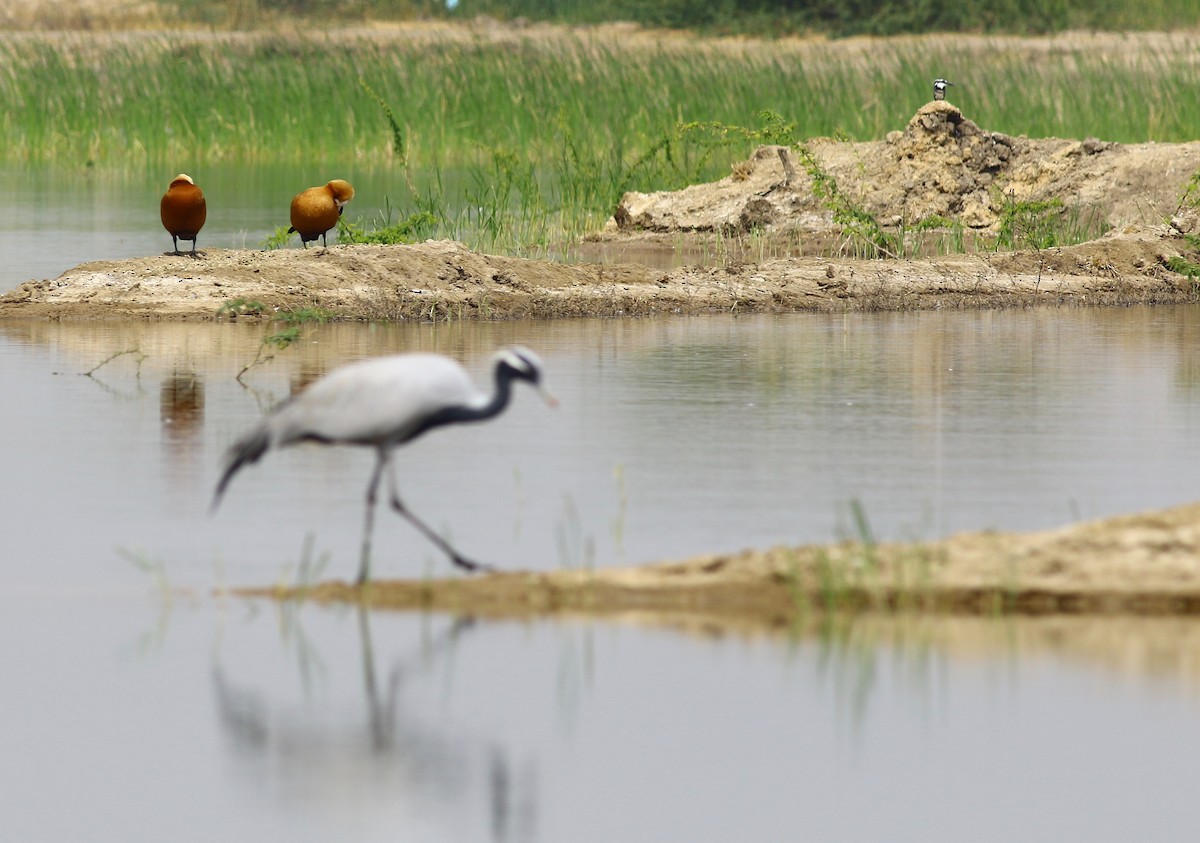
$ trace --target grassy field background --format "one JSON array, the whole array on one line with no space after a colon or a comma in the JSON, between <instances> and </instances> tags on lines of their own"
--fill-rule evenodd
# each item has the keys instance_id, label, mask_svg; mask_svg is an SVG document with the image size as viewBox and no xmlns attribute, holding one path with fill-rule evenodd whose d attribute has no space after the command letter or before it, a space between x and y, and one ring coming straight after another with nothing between
<instances>
[{"instance_id":1,"label":"grassy field background","mask_svg":"<svg viewBox=\"0 0 1200 843\"><path fill-rule=\"evenodd\" d=\"M710 39L618 25L584 28L428 23L316 31L254 32L174 31L11 33L0 35L0 98L7 104L0 128L0 164L117 170L197 168L214 161L349 163L390 168L404 175L405 193L391 198L398 209L431 213L444 235L470 228L474 241L526 246L571 237L602 225L624 190L670 190L724 175L758 143L752 133L696 130L696 123L759 128L764 110L779 114L794 139L831 135L867 141L901 128L930 97L933 77L952 79L951 100L983 128L1015 135L1073 137L1128 142L1192 140L1200 136L1200 36L1193 34L1069 34L1055 37L919 36L844 39Z\"/></svg>"}]
</instances>

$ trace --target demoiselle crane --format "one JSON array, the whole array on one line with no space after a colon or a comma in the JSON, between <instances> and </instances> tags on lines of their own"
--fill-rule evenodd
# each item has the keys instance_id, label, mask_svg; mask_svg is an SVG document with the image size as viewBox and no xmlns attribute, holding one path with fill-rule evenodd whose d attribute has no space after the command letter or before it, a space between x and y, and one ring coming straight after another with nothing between
<instances>
[{"instance_id":1,"label":"demoiselle crane","mask_svg":"<svg viewBox=\"0 0 1200 843\"><path fill-rule=\"evenodd\" d=\"M328 444L347 444L374 447L377 459L368 484L358 584L369 581L374 513L380 479L387 472L390 505L447 554L455 565L468 571L486 570L490 567L466 558L404 506L400 499L391 460L393 449L433 429L451 424L484 421L501 413L510 401L513 381L524 380L536 388L550 407L558 403L543 383L542 361L530 350L516 346L500 350L493 358L494 388L490 395L480 390L457 360L433 353L407 353L363 360L340 367L313 382L304 391L273 408L260 424L231 447L211 505L214 512L235 473L244 465L256 462L269 450L307 441Z\"/></svg>"}]
</instances>

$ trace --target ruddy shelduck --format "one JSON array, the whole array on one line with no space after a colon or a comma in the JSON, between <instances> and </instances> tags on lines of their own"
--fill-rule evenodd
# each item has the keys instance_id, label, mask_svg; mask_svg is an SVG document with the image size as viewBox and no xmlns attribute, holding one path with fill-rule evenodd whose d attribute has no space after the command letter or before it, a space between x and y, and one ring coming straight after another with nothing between
<instances>
[{"instance_id":1,"label":"ruddy shelduck","mask_svg":"<svg viewBox=\"0 0 1200 843\"><path fill-rule=\"evenodd\" d=\"M201 190L189 175L181 173L172 180L160 203L160 213L163 226L172 236L175 256L181 254L178 247L178 239L192 241L191 256L196 257L196 242L198 234L206 220L206 202Z\"/></svg>"},{"instance_id":2,"label":"ruddy shelduck","mask_svg":"<svg viewBox=\"0 0 1200 843\"><path fill-rule=\"evenodd\" d=\"M335 179L323 186L308 188L293 198L290 209L291 232L300 233L303 247L307 249L307 242L321 238L324 245L327 246L326 233L336 226L346 204L354 198L355 190L346 180Z\"/></svg>"}]
</instances>

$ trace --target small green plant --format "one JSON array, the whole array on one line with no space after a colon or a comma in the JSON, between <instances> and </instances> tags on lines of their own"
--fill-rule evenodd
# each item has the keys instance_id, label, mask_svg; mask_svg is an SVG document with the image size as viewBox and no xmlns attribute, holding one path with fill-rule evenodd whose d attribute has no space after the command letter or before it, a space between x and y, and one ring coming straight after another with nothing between
<instances>
[{"instance_id":1,"label":"small green plant","mask_svg":"<svg viewBox=\"0 0 1200 843\"><path fill-rule=\"evenodd\" d=\"M143 551L135 551L122 547L117 547L116 552L145 574L150 577L159 596L166 602L170 602L173 594L168 578L165 565L161 560L150 559Z\"/></svg>"},{"instance_id":2,"label":"small green plant","mask_svg":"<svg viewBox=\"0 0 1200 843\"><path fill-rule=\"evenodd\" d=\"M263 338L262 347L270 346L282 351L287 348L300 337L300 328L293 326L284 329Z\"/></svg>"},{"instance_id":3,"label":"small green plant","mask_svg":"<svg viewBox=\"0 0 1200 843\"><path fill-rule=\"evenodd\" d=\"M217 311L217 317L226 316L230 318L246 315L262 315L267 307L260 301L247 299L243 297L238 297L222 304Z\"/></svg>"},{"instance_id":4,"label":"small green plant","mask_svg":"<svg viewBox=\"0 0 1200 843\"><path fill-rule=\"evenodd\" d=\"M1008 194L1000 215L996 242L997 248L1011 249L1028 248L1040 250L1060 245L1062 228L1060 222L1064 206L1063 200L1057 198L1041 201L1016 201Z\"/></svg>"},{"instance_id":5,"label":"small green plant","mask_svg":"<svg viewBox=\"0 0 1200 843\"><path fill-rule=\"evenodd\" d=\"M844 564L832 558L826 550L820 549L814 564L817 583L817 596L820 606L828 612L836 612L848 606L849 585L847 581Z\"/></svg>"},{"instance_id":6,"label":"small green plant","mask_svg":"<svg viewBox=\"0 0 1200 843\"><path fill-rule=\"evenodd\" d=\"M276 314L276 319L290 325L297 325L307 323L324 323L336 316L333 312L317 306L311 306L291 310L281 311Z\"/></svg>"},{"instance_id":7,"label":"small green plant","mask_svg":"<svg viewBox=\"0 0 1200 843\"><path fill-rule=\"evenodd\" d=\"M87 371L79 373L88 377L93 377L95 372L109 363L118 358L128 355L135 355L137 363L139 378L141 364L146 358L145 354L141 353L139 349L135 348L113 353Z\"/></svg>"},{"instance_id":8,"label":"small green plant","mask_svg":"<svg viewBox=\"0 0 1200 843\"><path fill-rule=\"evenodd\" d=\"M832 175L822 166L808 146L795 137L795 124L786 122L780 114L771 110L764 110L757 113L761 124L755 129L715 122L695 122L680 125L680 134L686 136L704 133L723 141L734 137L759 143L786 146L796 155L810 180L814 196L832 213L832 218L856 244L856 251L863 257L897 257L899 253L899 238L895 234L887 232L873 215L843 192ZM783 162L786 171L791 163L784 157Z\"/></svg>"},{"instance_id":9,"label":"small green plant","mask_svg":"<svg viewBox=\"0 0 1200 843\"><path fill-rule=\"evenodd\" d=\"M569 492L563 492L563 520L555 528L560 563L564 568L591 571L595 569L595 543L593 537L584 533L583 523L573 495Z\"/></svg>"},{"instance_id":10,"label":"small green plant","mask_svg":"<svg viewBox=\"0 0 1200 843\"><path fill-rule=\"evenodd\" d=\"M1195 209L1200 208L1200 170L1197 170L1189 179L1180 198L1176 211L1177 214L1185 208L1190 208Z\"/></svg>"},{"instance_id":11,"label":"small green plant","mask_svg":"<svg viewBox=\"0 0 1200 843\"><path fill-rule=\"evenodd\" d=\"M1190 260L1182 256L1177 256L1168 257L1164 265L1172 271L1185 276L1194 285L1200 284L1200 264Z\"/></svg>"},{"instance_id":12,"label":"small green plant","mask_svg":"<svg viewBox=\"0 0 1200 843\"><path fill-rule=\"evenodd\" d=\"M287 246L295 232L288 226L280 226L276 227L275 231L264 239L261 244L265 250L275 250L283 248Z\"/></svg>"},{"instance_id":13,"label":"small green plant","mask_svg":"<svg viewBox=\"0 0 1200 843\"><path fill-rule=\"evenodd\" d=\"M304 538L299 561L296 565L294 581L290 591L293 600L298 602L306 599L309 591L317 585L333 555L327 551L314 556L315 536L312 532L307 532ZM287 589L288 570L292 567L290 562L285 565L284 571L280 578L279 586L282 591Z\"/></svg>"},{"instance_id":14,"label":"small green plant","mask_svg":"<svg viewBox=\"0 0 1200 843\"><path fill-rule=\"evenodd\" d=\"M347 221L344 217L339 219L338 228L339 243L347 244L371 244L388 245L413 243L427 238L438 223L438 218L429 211L420 211L394 223L391 220L393 211L389 201L385 200L385 209L381 216L380 224L368 231L364 231L361 225Z\"/></svg>"},{"instance_id":15,"label":"small green plant","mask_svg":"<svg viewBox=\"0 0 1200 843\"><path fill-rule=\"evenodd\" d=\"M852 499L849 505L854 528L857 540L861 549L860 559L865 572L872 576L878 573L880 567L880 563L877 552L877 543L872 532L863 504L857 499Z\"/></svg>"},{"instance_id":16,"label":"small green plant","mask_svg":"<svg viewBox=\"0 0 1200 843\"><path fill-rule=\"evenodd\" d=\"M932 215L919 221L911 226L911 230L919 232L952 228L956 225L962 226L958 221L950 218L939 215Z\"/></svg>"},{"instance_id":17,"label":"small green plant","mask_svg":"<svg viewBox=\"0 0 1200 843\"><path fill-rule=\"evenodd\" d=\"M252 361L243 367L235 377L238 382L244 384L243 377L250 369L268 362L274 358L276 351L283 351L300 338L300 327L292 326L265 336L261 342Z\"/></svg>"},{"instance_id":18,"label":"small green plant","mask_svg":"<svg viewBox=\"0 0 1200 843\"><path fill-rule=\"evenodd\" d=\"M844 194L833 177L823 167L804 143L796 143L792 147L810 178L814 194L832 213L833 221L842 227L843 231L859 245L861 256L870 258L881 257L899 257L900 243L897 235L885 231L877 219L869 212Z\"/></svg>"}]
</instances>

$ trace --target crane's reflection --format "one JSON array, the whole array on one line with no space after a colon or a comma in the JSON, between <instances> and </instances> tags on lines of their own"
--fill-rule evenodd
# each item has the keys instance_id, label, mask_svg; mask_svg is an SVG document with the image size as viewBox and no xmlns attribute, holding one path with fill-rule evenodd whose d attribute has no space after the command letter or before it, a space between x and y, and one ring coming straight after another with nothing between
<instances>
[{"instance_id":1,"label":"crane's reflection","mask_svg":"<svg viewBox=\"0 0 1200 843\"><path fill-rule=\"evenodd\" d=\"M232 681L218 653L212 668L212 682L220 726L249 768L271 779L286 776L307 791L315 779L318 788L384 790L390 803L409 795L434 798L435 803L449 805L457 815L481 799L486 803L486 817L480 818L491 840L508 842L534 839L534 822L537 815L532 773L526 768L516 772L508 750L485 738L457 733L444 724L424 723L415 708L405 709L403 691L427 678L435 666L451 668L460 642L478 626L471 616L453 618L442 630L424 637L413 653L396 658L384 672L377 665L369 612L358 606L356 614L365 718L347 732L344 718L331 723L318 712L273 705L268 690ZM294 615L288 620L305 685L317 685L324 668Z\"/></svg>"}]
</instances>

